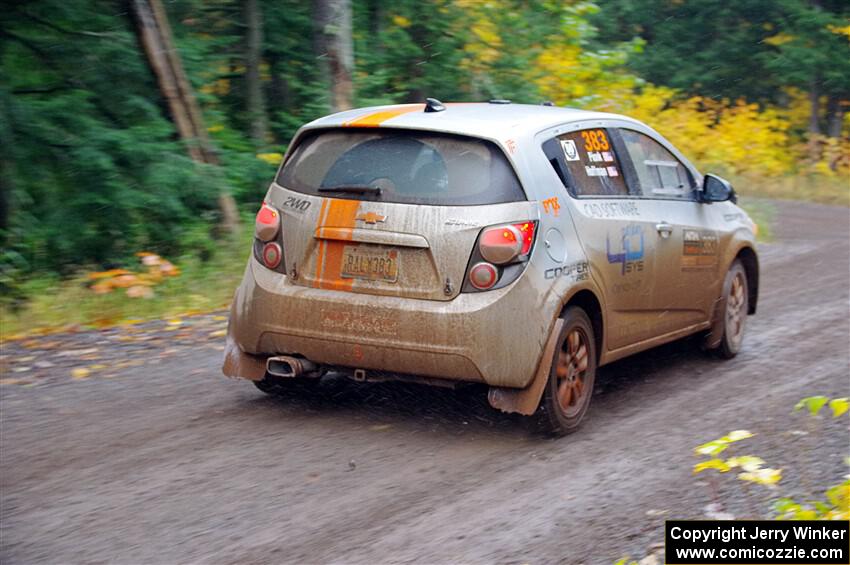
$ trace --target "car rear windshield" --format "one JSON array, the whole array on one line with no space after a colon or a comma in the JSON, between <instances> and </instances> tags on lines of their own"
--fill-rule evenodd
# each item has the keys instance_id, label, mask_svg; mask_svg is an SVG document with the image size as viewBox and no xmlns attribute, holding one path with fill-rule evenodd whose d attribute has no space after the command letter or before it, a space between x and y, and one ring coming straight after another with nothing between
<instances>
[{"instance_id":1,"label":"car rear windshield","mask_svg":"<svg viewBox=\"0 0 850 565\"><path fill-rule=\"evenodd\" d=\"M472 205L491 204L527 200L512 168L499 148L487 141L467 137L418 131L386 130L342 130L334 129L308 133L304 136L280 171L277 181L283 187L307 194L351 199L376 200L387 202L438 205Z\"/></svg>"}]
</instances>

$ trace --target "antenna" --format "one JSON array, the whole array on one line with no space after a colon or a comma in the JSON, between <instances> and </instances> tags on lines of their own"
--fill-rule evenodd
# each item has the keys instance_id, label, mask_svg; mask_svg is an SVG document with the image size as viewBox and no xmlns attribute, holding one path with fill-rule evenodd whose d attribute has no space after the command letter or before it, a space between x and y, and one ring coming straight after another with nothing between
<instances>
[{"instance_id":1,"label":"antenna","mask_svg":"<svg viewBox=\"0 0 850 565\"><path fill-rule=\"evenodd\" d=\"M426 102L424 112L428 113L433 112L440 112L446 109L442 102L434 98L426 98Z\"/></svg>"}]
</instances>

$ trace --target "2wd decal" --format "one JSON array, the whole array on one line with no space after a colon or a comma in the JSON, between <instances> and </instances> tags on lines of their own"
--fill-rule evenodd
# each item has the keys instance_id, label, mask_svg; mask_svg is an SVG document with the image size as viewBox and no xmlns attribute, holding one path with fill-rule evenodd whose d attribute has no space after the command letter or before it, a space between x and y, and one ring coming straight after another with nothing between
<instances>
[{"instance_id":1,"label":"2wd decal","mask_svg":"<svg viewBox=\"0 0 850 565\"><path fill-rule=\"evenodd\" d=\"M309 209L311 205L311 201L308 200L290 196L285 198L285 199L281 207L290 209L297 212L305 212Z\"/></svg>"}]
</instances>

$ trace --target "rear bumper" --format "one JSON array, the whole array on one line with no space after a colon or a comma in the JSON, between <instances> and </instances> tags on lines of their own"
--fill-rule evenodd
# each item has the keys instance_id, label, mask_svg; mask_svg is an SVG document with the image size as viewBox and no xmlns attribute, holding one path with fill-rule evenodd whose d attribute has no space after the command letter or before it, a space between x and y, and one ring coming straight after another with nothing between
<instances>
[{"instance_id":1,"label":"rear bumper","mask_svg":"<svg viewBox=\"0 0 850 565\"><path fill-rule=\"evenodd\" d=\"M456 380L487 383L492 386L525 387L534 376L554 315L543 310L542 297L525 276L506 288L488 292L463 294L448 302L370 295L293 285L286 276L265 269L252 258L234 298L228 333L228 358L223 369L226 375L257 380L259 363L265 357L277 354L299 355L321 364L394 372Z\"/></svg>"}]
</instances>

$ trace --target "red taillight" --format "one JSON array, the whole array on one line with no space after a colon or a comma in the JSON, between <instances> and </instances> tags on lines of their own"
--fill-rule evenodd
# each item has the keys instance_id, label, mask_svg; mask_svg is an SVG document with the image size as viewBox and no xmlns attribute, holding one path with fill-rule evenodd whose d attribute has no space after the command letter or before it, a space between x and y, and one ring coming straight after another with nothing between
<instances>
[{"instance_id":1,"label":"red taillight","mask_svg":"<svg viewBox=\"0 0 850 565\"><path fill-rule=\"evenodd\" d=\"M504 225L486 229L481 235L479 242L479 249L482 257L488 261L500 265L511 262L521 256L527 255L531 249L534 237L535 224L531 222L524 222L520 223Z\"/></svg>"},{"instance_id":2,"label":"red taillight","mask_svg":"<svg viewBox=\"0 0 850 565\"><path fill-rule=\"evenodd\" d=\"M509 262L516 258L521 253L522 247L522 235L513 225L507 225L486 229L482 234L479 241L479 249L482 257L488 261L497 264L504 264Z\"/></svg>"},{"instance_id":3,"label":"red taillight","mask_svg":"<svg viewBox=\"0 0 850 565\"><path fill-rule=\"evenodd\" d=\"M255 236L262 241L270 241L277 235L280 225L280 218L278 212L264 202L256 216L255 225Z\"/></svg>"},{"instance_id":4,"label":"red taillight","mask_svg":"<svg viewBox=\"0 0 850 565\"><path fill-rule=\"evenodd\" d=\"M495 266L489 263L481 262L474 265L470 270L469 277L469 281L472 286L479 290L486 290L492 288L496 283L498 279L498 272Z\"/></svg>"},{"instance_id":5,"label":"red taillight","mask_svg":"<svg viewBox=\"0 0 850 565\"><path fill-rule=\"evenodd\" d=\"M515 281L524 271L524 264L528 262L533 245L537 223L534 220L493 226L483 229L478 238L476 247L473 251L463 292L470 292L501 288Z\"/></svg>"},{"instance_id":6,"label":"red taillight","mask_svg":"<svg viewBox=\"0 0 850 565\"><path fill-rule=\"evenodd\" d=\"M262 251L262 256L265 266L271 269L277 268L280 264L283 256L281 247L277 243L272 242L264 244Z\"/></svg>"},{"instance_id":7,"label":"red taillight","mask_svg":"<svg viewBox=\"0 0 850 565\"><path fill-rule=\"evenodd\" d=\"M534 239L535 223L531 222L523 222L512 225L518 229L522 237L522 247L521 254L526 255L530 252Z\"/></svg>"}]
</instances>

